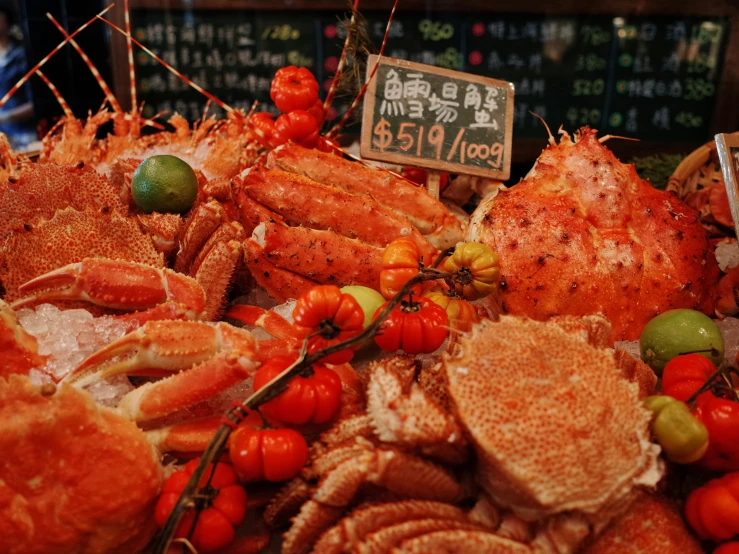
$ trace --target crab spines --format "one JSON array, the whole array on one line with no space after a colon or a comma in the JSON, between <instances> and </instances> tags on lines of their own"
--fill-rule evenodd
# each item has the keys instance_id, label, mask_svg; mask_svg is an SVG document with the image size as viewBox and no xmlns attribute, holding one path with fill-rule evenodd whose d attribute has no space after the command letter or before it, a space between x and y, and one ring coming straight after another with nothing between
<instances>
[{"instance_id":1,"label":"crab spines","mask_svg":"<svg viewBox=\"0 0 739 554\"><path fill-rule=\"evenodd\" d=\"M18 301L12 306L16 308L47 301L75 299L110 308L132 310L147 309L168 301L176 301L188 307L188 316L192 319L199 319L203 317L205 309L205 293L196 280L168 269L161 269L143 264L118 260L89 258L73 263L40 276L20 286L19 292L31 295Z\"/></svg>"},{"instance_id":2,"label":"crab spines","mask_svg":"<svg viewBox=\"0 0 739 554\"><path fill-rule=\"evenodd\" d=\"M143 385L124 396L117 408L119 413L134 421L140 422L159 418L202 402L252 376L258 366L251 355L245 352L231 351L221 352L188 370L156 382Z\"/></svg>"}]
</instances>

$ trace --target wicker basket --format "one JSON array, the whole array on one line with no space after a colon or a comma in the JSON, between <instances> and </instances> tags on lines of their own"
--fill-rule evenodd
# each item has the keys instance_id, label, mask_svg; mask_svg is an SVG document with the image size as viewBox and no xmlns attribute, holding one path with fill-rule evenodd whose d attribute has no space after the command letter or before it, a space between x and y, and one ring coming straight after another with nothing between
<instances>
[{"instance_id":1,"label":"wicker basket","mask_svg":"<svg viewBox=\"0 0 739 554\"><path fill-rule=\"evenodd\" d=\"M726 214L728 210L721 210L723 217L714 217L711 208L711 202L717 202L717 193L724 195L725 190L715 141L712 140L692 152L683 160L670 177L666 186L666 190L674 192L690 206L700 211L701 221L711 237L717 238L721 237L734 236L733 226L730 220L726 222Z\"/></svg>"}]
</instances>

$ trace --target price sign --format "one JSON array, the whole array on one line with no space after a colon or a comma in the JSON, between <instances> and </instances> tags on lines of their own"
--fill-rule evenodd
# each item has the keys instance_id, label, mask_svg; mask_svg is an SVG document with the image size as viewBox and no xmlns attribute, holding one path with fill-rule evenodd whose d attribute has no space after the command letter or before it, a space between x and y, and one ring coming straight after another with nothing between
<instances>
[{"instance_id":1,"label":"price sign","mask_svg":"<svg viewBox=\"0 0 739 554\"><path fill-rule=\"evenodd\" d=\"M368 61L368 76L376 64L380 64L374 79L370 82L365 100L362 126L361 155L365 158L504 180L509 178L512 135L514 88L511 83L436 67L372 55Z\"/></svg>"}]
</instances>

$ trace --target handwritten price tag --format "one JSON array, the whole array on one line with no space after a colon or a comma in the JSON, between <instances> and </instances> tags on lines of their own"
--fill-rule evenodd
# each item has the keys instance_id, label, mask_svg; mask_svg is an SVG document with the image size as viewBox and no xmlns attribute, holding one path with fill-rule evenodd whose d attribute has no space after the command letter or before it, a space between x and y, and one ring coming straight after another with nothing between
<instances>
[{"instance_id":1,"label":"handwritten price tag","mask_svg":"<svg viewBox=\"0 0 739 554\"><path fill-rule=\"evenodd\" d=\"M362 128L361 155L365 158L505 180L509 177L512 133L514 88L511 83L396 59L370 56L368 63L368 76L375 64L380 63L380 67L369 86L365 100Z\"/></svg>"}]
</instances>

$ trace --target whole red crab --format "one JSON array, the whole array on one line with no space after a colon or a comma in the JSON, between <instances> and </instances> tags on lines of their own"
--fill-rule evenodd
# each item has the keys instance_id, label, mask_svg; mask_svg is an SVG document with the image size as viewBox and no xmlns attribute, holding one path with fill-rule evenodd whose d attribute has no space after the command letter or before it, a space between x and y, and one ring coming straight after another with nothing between
<instances>
[{"instance_id":1,"label":"whole red crab","mask_svg":"<svg viewBox=\"0 0 739 554\"><path fill-rule=\"evenodd\" d=\"M552 140L526 178L512 188L482 202L472 217L467 239L485 243L498 252L501 266L500 290L503 311L542 320L557 315L583 315L602 312L612 323L611 341L637 339L644 325L655 315L672 308L693 308L712 313L714 303L709 291L718 279L718 266L697 212L684 204L673 194L657 190L638 177L634 166L621 163L598 139L595 130L584 128L571 139L565 132L558 145Z\"/></svg>"}]
</instances>

